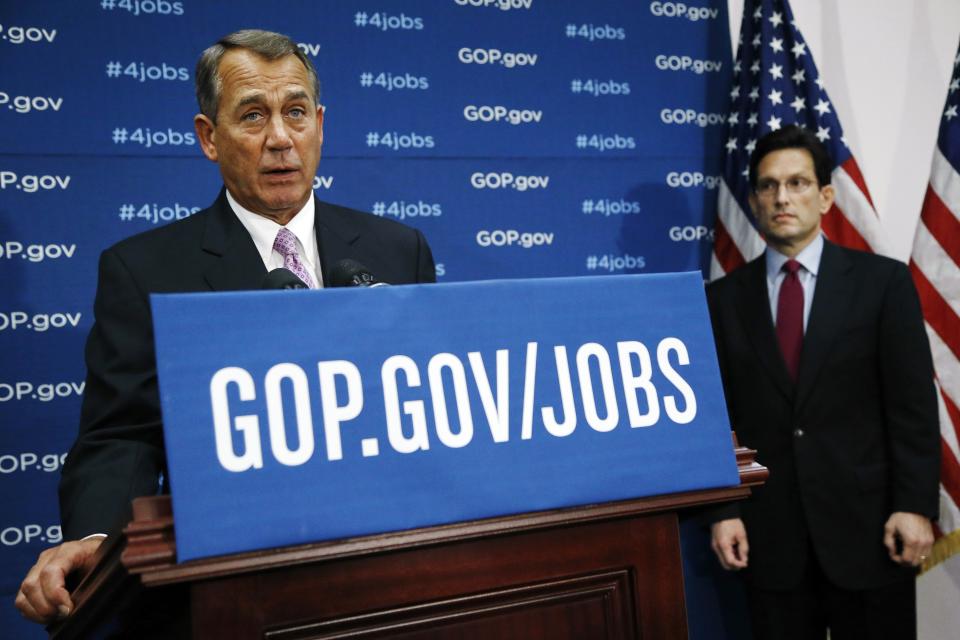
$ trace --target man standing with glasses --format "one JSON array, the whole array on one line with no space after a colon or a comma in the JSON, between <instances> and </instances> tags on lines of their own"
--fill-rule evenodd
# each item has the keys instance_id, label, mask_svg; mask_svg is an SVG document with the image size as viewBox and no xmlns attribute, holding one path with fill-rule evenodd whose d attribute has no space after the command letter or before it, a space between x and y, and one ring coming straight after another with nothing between
<instances>
[{"instance_id":1,"label":"man standing with glasses","mask_svg":"<svg viewBox=\"0 0 960 640\"><path fill-rule=\"evenodd\" d=\"M829 628L832 640L869 637L912 638L916 635L914 576L933 543L931 519L937 515L940 447L932 363L918 298L906 266L892 259L845 249L824 240L820 220L831 208L835 194L830 182L831 158L813 133L791 125L759 139L750 160L751 206L767 245L764 255L708 286L708 298L731 423L742 445L758 450L757 460L770 469L769 481L743 504L721 508L712 514L712 546L724 568L744 571L755 638L825 638Z\"/></svg>"}]
</instances>

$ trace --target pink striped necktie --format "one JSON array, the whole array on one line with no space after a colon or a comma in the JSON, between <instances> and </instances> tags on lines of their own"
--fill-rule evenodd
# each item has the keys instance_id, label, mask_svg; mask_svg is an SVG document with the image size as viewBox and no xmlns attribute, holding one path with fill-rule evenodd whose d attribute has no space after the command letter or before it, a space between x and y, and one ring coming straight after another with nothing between
<instances>
[{"instance_id":1,"label":"pink striped necktie","mask_svg":"<svg viewBox=\"0 0 960 640\"><path fill-rule=\"evenodd\" d=\"M777 310L776 329L778 340L785 363L792 379L796 382L798 375L803 339L803 323L804 293L798 275L801 265L795 259L790 259L782 267L786 274L779 291Z\"/></svg>"},{"instance_id":2,"label":"pink striped necktie","mask_svg":"<svg viewBox=\"0 0 960 640\"><path fill-rule=\"evenodd\" d=\"M303 281L308 287L312 289L316 288L314 283L303 263L301 261L297 249L297 242L295 234L283 226L277 234L275 241L273 245L273 250L280 254L283 258L283 266Z\"/></svg>"}]
</instances>

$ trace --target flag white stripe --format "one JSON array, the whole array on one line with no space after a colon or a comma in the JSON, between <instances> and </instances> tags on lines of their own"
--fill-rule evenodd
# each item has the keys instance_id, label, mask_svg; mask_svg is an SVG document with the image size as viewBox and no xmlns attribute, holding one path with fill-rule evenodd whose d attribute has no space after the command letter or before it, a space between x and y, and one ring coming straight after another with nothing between
<instances>
[{"instance_id":1,"label":"flag white stripe","mask_svg":"<svg viewBox=\"0 0 960 640\"><path fill-rule=\"evenodd\" d=\"M747 212L744 212L728 187L725 181L721 180L718 195L719 216L724 226L746 262L748 262L757 257L763 252L765 245L759 234L749 221Z\"/></svg>"},{"instance_id":2,"label":"flag white stripe","mask_svg":"<svg viewBox=\"0 0 960 640\"><path fill-rule=\"evenodd\" d=\"M945 300L956 315L960 318L960 268L944 250L921 220L917 227L912 254L913 261L931 284Z\"/></svg>"},{"instance_id":3,"label":"flag white stripe","mask_svg":"<svg viewBox=\"0 0 960 640\"><path fill-rule=\"evenodd\" d=\"M943 342L938 334L927 323L926 327L938 380L941 389L954 405L960 407L960 364L947 345ZM957 434L951 429L942 429L951 433L943 435L951 443L955 453L960 454L960 445L957 441ZM942 412L941 425L951 425L947 414Z\"/></svg>"},{"instance_id":4,"label":"flag white stripe","mask_svg":"<svg viewBox=\"0 0 960 640\"><path fill-rule=\"evenodd\" d=\"M940 516L938 520L938 525L943 532L948 533L960 528L960 508L941 483L939 491ZM956 459L960 461L960 443L958 443L957 436L952 429L941 429L941 437ZM943 399L938 392L937 396L940 425L950 425L951 422Z\"/></svg>"},{"instance_id":5,"label":"flag white stripe","mask_svg":"<svg viewBox=\"0 0 960 640\"><path fill-rule=\"evenodd\" d=\"M930 186L955 217L960 221L960 176L937 146L934 153L934 158L931 171Z\"/></svg>"},{"instance_id":6,"label":"flag white stripe","mask_svg":"<svg viewBox=\"0 0 960 640\"><path fill-rule=\"evenodd\" d=\"M717 259L715 252L711 252L710 257L710 262L709 277L711 281L719 278L726 274L722 266Z\"/></svg>"},{"instance_id":7,"label":"flag white stripe","mask_svg":"<svg viewBox=\"0 0 960 640\"><path fill-rule=\"evenodd\" d=\"M940 505L938 525L943 532L948 533L960 528L960 510L954 502L951 497L941 485L940 490Z\"/></svg>"},{"instance_id":8,"label":"flag white stripe","mask_svg":"<svg viewBox=\"0 0 960 640\"><path fill-rule=\"evenodd\" d=\"M831 175L832 182L836 192L836 202L843 215L860 234L874 253L889 255L888 243L876 213L864 193L847 172L838 166Z\"/></svg>"}]
</instances>

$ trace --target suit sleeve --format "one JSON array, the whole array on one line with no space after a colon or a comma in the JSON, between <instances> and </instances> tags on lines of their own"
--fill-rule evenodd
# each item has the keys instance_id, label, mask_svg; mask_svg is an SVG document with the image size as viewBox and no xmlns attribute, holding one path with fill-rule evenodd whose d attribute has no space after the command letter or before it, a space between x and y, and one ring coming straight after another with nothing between
<instances>
[{"instance_id":1,"label":"suit sleeve","mask_svg":"<svg viewBox=\"0 0 960 640\"><path fill-rule=\"evenodd\" d=\"M76 539L94 533L113 533L129 519L131 498L157 493L159 476L163 465L162 435L151 322L147 298L118 254L110 249L101 255L97 291L94 306L95 321L87 342L85 353L87 372L78 437L66 460L59 488L62 527L65 540Z\"/></svg>"},{"instance_id":2,"label":"suit sleeve","mask_svg":"<svg viewBox=\"0 0 960 640\"><path fill-rule=\"evenodd\" d=\"M727 377L726 356L723 338L723 332L718 291L715 286L707 286L707 299L717 357L728 415L733 415L726 392ZM739 503L731 502L707 508L704 512L704 520L709 524L729 519L741 518ZM731 429L735 431L735 426L731 425Z\"/></svg>"},{"instance_id":3,"label":"suit sleeve","mask_svg":"<svg viewBox=\"0 0 960 640\"><path fill-rule=\"evenodd\" d=\"M906 266L898 263L885 291L880 327L880 368L885 424L892 465L892 511L906 511L936 518L938 513L940 442L936 393L931 355L918 296Z\"/></svg>"}]
</instances>

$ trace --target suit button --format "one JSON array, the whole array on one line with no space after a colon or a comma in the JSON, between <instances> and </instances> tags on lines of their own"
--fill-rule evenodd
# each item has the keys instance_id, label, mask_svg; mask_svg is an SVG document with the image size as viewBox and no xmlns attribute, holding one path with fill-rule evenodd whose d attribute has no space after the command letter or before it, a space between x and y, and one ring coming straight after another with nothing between
<instances>
[{"instance_id":1,"label":"suit button","mask_svg":"<svg viewBox=\"0 0 960 640\"><path fill-rule=\"evenodd\" d=\"M799 428L796 428L793 432L794 437L799 438L803 437L804 433L803 429Z\"/></svg>"}]
</instances>

